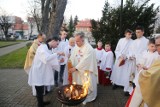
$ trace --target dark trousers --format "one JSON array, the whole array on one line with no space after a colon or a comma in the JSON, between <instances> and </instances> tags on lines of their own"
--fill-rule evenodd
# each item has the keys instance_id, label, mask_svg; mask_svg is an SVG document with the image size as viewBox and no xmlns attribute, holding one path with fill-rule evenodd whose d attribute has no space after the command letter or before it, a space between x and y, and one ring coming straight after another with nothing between
<instances>
[{"instance_id":1,"label":"dark trousers","mask_svg":"<svg viewBox=\"0 0 160 107\"><path fill-rule=\"evenodd\" d=\"M63 82L63 77L65 66L66 65L60 65L60 72L59 76L60 78L60 82ZM54 76L55 83L58 83L58 71L55 71Z\"/></svg>"},{"instance_id":2,"label":"dark trousers","mask_svg":"<svg viewBox=\"0 0 160 107\"><path fill-rule=\"evenodd\" d=\"M36 99L37 97L38 107L44 107L43 100L44 86L35 86L35 87L37 94Z\"/></svg>"}]
</instances>

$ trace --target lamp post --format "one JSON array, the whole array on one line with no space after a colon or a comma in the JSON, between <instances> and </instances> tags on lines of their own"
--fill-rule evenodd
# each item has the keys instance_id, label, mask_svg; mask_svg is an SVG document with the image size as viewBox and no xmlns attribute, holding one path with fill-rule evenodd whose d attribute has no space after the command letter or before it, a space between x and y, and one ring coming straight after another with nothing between
<instances>
[{"instance_id":1,"label":"lamp post","mask_svg":"<svg viewBox=\"0 0 160 107\"><path fill-rule=\"evenodd\" d=\"M123 8L123 0L121 0L121 4L120 15L120 37L121 39L122 31L122 20Z\"/></svg>"}]
</instances>

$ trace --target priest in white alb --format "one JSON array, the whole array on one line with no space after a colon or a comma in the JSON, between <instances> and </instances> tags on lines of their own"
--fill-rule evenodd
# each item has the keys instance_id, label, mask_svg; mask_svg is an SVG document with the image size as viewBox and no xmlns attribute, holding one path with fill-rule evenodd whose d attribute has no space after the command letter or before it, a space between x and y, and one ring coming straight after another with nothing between
<instances>
[{"instance_id":1,"label":"priest in white alb","mask_svg":"<svg viewBox=\"0 0 160 107\"><path fill-rule=\"evenodd\" d=\"M37 49L44 41L46 37L46 35L41 33L39 35L38 33L37 39L34 40L27 53L25 63L24 65L24 69L26 72L28 74L32 65L33 60ZM35 86L32 86L32 92L33 96L36 96L36 93Z\"/></svg>"},{"instance_id":2,"label":"priest in white alb","mask_svg":"<svg viewBox=\"0 0 160 107\"><path fill-rule=\"evenodd\" d=\"M84 34L82 31L81 33L77 33L75 36L76 46L72 54L71 55L71 59L70 57L73 67L74 68L69 69L69 72L71 72L73 76L73 78L72 82L76 82L76 84L81 84L82 86L85 82L89 81L89 84L88 95L83 104L87 104L85 103L90 102L96 99L97 94L97 90L98 74L96 58L96 55L94 50L91 46L87 41L86 42L84 38ZM85 75L86 73L87 75L87 76Z\"/></svg>"},{"instance_id":3,"label":"priest in white alb","mask_svg":"<svg viewBox=\"0 0 160 107\"><path fill-rule=\"evenodd\" d=\"M46 42L46 44L43 44L39 46L36 52L35 57L33 61L33 63L29 72L28 83L31 86L35 86L36 90L36 92L37 96L36 96L38 103L38 107L45 107L43 106L49 103L47 102L43 102L43 98L44 86L47 86L54 85L54 72L52 71L59 71L59 63L57 55L59 55L59 53L53 53L51 49L54 48L56 48L58 46L59 40L57 37L53 37L52 39L48 39Z\"/></svg>"}]
</instances>

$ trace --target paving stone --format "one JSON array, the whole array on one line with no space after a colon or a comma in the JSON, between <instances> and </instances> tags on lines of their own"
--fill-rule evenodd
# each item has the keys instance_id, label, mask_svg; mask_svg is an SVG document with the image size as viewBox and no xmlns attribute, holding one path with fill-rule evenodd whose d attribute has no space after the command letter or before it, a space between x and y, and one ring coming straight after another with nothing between
<instances>
[{"instance_id":1,"label":"paving stone","mask_svg":"<svg viewBox=\"0 0 160 107\"><path fill-rule=\"evenodd\" d=\"M37 105L36 97L32 96L31 88L27 83L27 79L28 77L24 70L20 69L0 69L0 107L36 107ZM124 107L126 102L128 98L124 96L124 93L122 88L119 88L115 90L112 90L112 86L102 86L98 85L98 95L95 101L88 103L85 105L81 104L73 107ZM53 88L53 89L51 92L44 96L44 100L48 100L51 101L51 104L45 107L62 107L62 105L56 98L56 88ZM64 105L63 107L69 107L65 105Z\"/></svg>"}]
</instances>

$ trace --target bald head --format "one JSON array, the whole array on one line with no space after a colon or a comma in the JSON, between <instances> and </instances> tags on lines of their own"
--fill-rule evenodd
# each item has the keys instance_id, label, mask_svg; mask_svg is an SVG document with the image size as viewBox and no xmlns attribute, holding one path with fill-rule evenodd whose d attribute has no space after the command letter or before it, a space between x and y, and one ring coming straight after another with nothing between
<instances>
[{"instance_id":1,"label":"bald head","mask_svg":"<svg viewBox=\"0 0 160 107\"><path fill-rule=\"evenodd\" d=\"M80 47L84 45L85 34L82 32L75 34L75 40L78 47Z\"/></svg>"},{"instance_id":2,"label":"bald head","mask_svg":"<svg viewBox=\"0 0 160 107\"><path fill-rule=\"evenodd\" d=\"M73 37L72 36L69 40L69 45L73 47L74 45L75 47L75 38Z\"/></svg>"},{"instance_id":3,"label":"bald head","mask_svg":"<svg viewBox=\"0 0 160 107\"><path fill-rule=\"evenodd\" d=\"M46 40L46 35L42 33L41 33L39 34L38 34L37 38L39 42L44 42L45 38Z\"/></svg>"}]
</instances>

